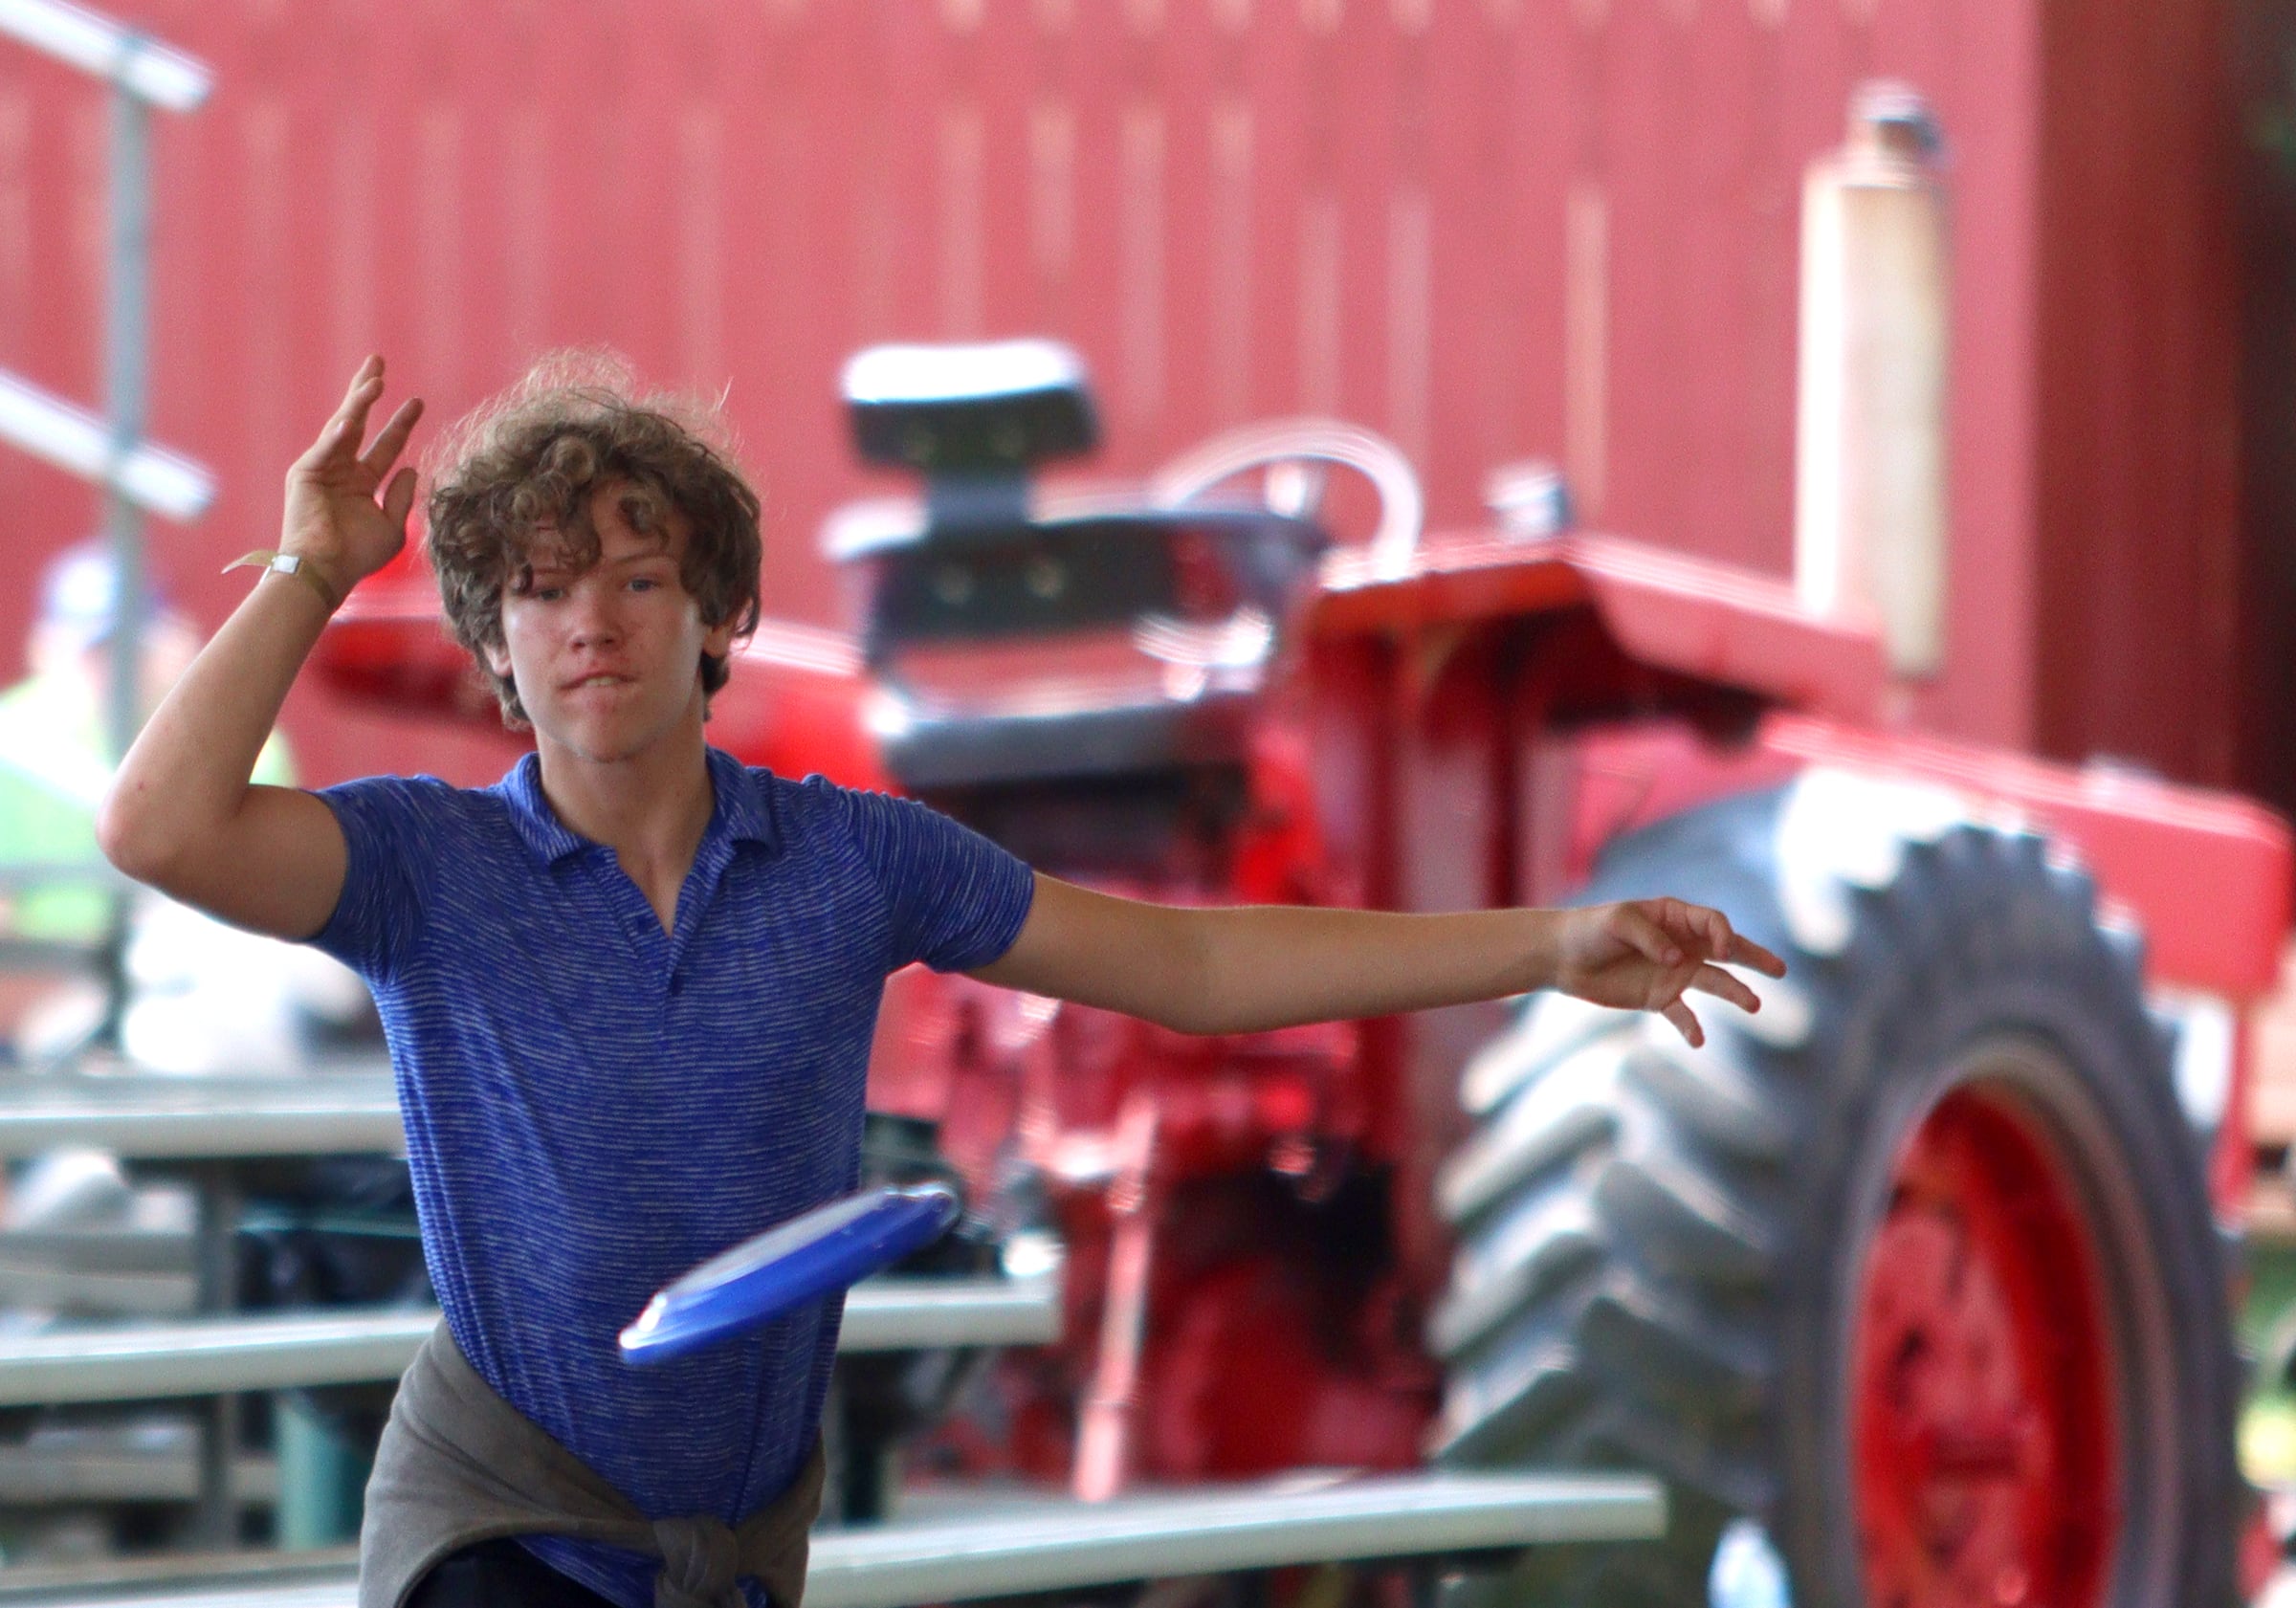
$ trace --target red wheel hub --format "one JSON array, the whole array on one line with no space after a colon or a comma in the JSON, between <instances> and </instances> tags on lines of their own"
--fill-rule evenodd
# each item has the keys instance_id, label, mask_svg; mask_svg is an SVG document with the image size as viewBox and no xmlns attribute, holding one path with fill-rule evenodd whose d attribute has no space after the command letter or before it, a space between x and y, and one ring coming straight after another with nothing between
<instances>
[{"instance_id":1,"label":"red wheel hub","mask_svg":"<svg viewBox=\"0 0 2296 1608\"><path fill-rule=\"evenodd\" d=\"M2055 1141L2011 1098L1976 1083L1959 1088L1931 1111L1898 1158L1888 1206L1868 1251L1854 1333L1853 1468L1867 1601L1871 1608L2082 1608L2100 1601L2120 1520L2113 1342L2104 1306L2098 1246Z\"/></svg>"}]
</instances>

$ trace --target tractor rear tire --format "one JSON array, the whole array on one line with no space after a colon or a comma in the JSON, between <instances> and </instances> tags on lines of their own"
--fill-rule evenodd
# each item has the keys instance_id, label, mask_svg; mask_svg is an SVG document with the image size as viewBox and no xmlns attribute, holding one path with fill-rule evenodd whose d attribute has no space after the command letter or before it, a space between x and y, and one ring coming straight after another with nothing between
<instances>
[{"instance_id":1,"label":"tractor rear tire","mask_svg":"<svg viewBox=\"0 0 2296 1608\"><path fill-rule=\"evenodd\" d=\"M2222 1254L2198 1156L2171 1084L2171 1039L2145 1008L2134 938L2101 927L2091 882L2031 834L1975 824L1931 794L1805 777L1789 787L1711 804L1620 841L1605 855L1585 901L1673 894L1719 906L1792 968L1753 1017L1706 1001L1707 1047L1692 1051L1661 1020L1542 995L1468 1066L1462 1090L1476 1127L1438 1178L1439 1203L1459 1237L1451 1281L1430 1322L1430 1345L1447 1368L1437 1460L1458 1465L1634 1467L1664 1479L1671 1513L1665 1543L1543 1559L1461 1587L1473 1602L1703 1605L1716 1539L1734 1515L1765 1526L1799 1608L2070 1608L2232 1604L2242 1490L2233 1450L2239 1380Z\"/></svg>"}]
</instances>

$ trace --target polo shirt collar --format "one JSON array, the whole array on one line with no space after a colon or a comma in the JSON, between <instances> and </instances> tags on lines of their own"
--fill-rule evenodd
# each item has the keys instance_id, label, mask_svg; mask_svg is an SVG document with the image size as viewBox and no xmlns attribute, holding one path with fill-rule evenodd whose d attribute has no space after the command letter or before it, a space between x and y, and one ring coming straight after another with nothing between
<instances>
[{"instance_id":1,"label":"polo shirt collar","mask_svg":"<svg viewBox=\"0 0 2296 1608\"><path fill-rule=\"evenodd\" d=\"M771 851L780 841L770 807L757 778L733 756L713 747L705 751L717 804L706 836L722 830L732 841L756 843ZM541 787L539 756L529 751L499 783L515 828L540 863L549 866L592 845L561 822Z\"/></svg>"},{"instance_id":2,"label":"polo shirt collar","mask_svg":"<svg viewBox=\"0 0 2296 1608\"><path fill-rule=\"evenodd\" d=\"M721 825L732 841L755 843L770 852L779 848L779 834L766 791L758 775L730 754L711 746L707 751L707 759L717 804L712 828Z\"/></svg>"}]
</instances>

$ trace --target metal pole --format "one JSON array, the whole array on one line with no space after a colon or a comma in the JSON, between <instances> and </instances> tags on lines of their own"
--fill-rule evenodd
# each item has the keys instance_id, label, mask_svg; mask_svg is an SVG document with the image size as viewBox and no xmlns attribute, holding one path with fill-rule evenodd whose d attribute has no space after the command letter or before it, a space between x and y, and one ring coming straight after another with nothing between
<instances>
[{"instance_id":1,"label":"metal pole","mask_svg":"<svg viewBox=\"0 0 2296 1608\"><path fill-rule=\"evenodd\" d=\"M197 1495L191 1529L195 1541L208 1551L230 1551L237 1548L239 1505L234 1484L242 1415L240 1396L224 1392L208 1399L202 1418ZM229 1161L219 1161L192 1170L198 1203L195 1235L197 1306L201 1311L221 1313L234 1309L237 1283L236 1236L242 1205L237 1178Z\"/></svg>"},{"instance_id":2,"label":"metal pole","mask_svg":"<svg viewBox=\"0 0 2296 1608\"><path fill-rule=\"evenodd\" d=\"M112 93L109 297L106 331L106 403L116 461L121 461L141 444L146 427L150 210L149 112L145 103L115 77ZM109 733L114 759L122 758L141 725L140 647L145 602L143 519L139 509L114 486L106 492L106 522L118 586L110 651Z\"/></svg>"},{"instance_id":3,"label":"metal pole","mask_svg":"<svg viewBox=\"0 0 2296 1608\"><path fill-rule=\"evenodd\" d=\"M140 446L146 427L150 206L148 105L126 87L123 73L112 82L108 297L105 336L106 407L115 466ZM141 510L121 491L116 477L107 477L105 519L114 575L113 628L108 646L107 747L115 765L123 759L141 725L141 650L145 604L144 532ZM127 999L124 960L133 896L122 890L113 897L101 965L106 1005L98 1042L118 1048ZM131 40L121 59L131 60L138 46Z\"/></svg>"},{"instance_id":4,"label":"metal pole","mask_svg":"<svg viewBox=\"0 0 2296 1608\"><path fill-rule=\"evenodd\" d=\"M112 94L109 214L109 265L104 356L107 420L95 421L74 407L0 371L0 436L105 485L105 530L113 566L112 631L108 648L109 686L102 713L108 755L116 765L131 745L142 720L142 639L148 606L143 523L136 497L180 518L202 511L211 488L203 470L145 446L150 245L150 106L188 112L205 100L213 81L206 65L70 0L0 0L0 32L108 82ZM116 893L99 964L108 998L96 1043L117 1048L125 1006L124 959L130 906L127 892ZM121 480L132 464L138 488L132 497ZM151 472L156 465L175 486L153 486Z\"/></svg>"}]
</instances>

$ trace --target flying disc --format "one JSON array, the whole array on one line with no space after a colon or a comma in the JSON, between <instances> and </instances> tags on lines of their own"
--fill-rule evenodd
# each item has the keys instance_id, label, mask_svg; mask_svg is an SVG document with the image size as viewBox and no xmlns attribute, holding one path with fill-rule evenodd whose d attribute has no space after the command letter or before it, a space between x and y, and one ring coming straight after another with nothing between
<instances>
[{"instance_id":1,"label":"flying disc","mask_svg":"<svg viewBox=\"0 0 2296 1608\"><path fill-rule=\"evenodd\" d=\"M756 1236L700 1264L658 1292L618 1337L622 1357L632 1365L665 1361L765 1325L811 1302L875 1273L938 1238L960 1214L960 1201L949 1186L929 1184L873 1189L826 1204Z\"/></svg>"}]
</instances>

